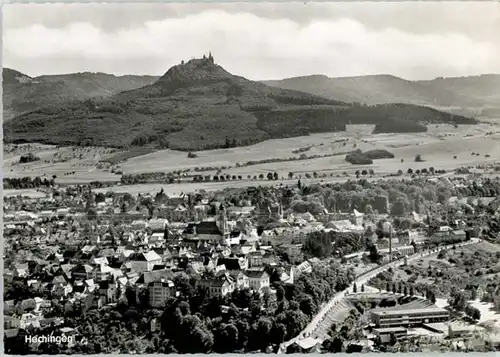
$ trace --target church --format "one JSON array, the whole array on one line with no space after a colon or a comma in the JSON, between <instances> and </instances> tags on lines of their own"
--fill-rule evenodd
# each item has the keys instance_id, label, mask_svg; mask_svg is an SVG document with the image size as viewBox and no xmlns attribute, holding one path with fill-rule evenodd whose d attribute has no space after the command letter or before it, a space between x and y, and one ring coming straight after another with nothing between
<instances>
[{"instance_id":1,"label":"church","mask_svg":"<svg viewBox=\"0 0 500 357\"><path fill-rule=\"evenodd\" d=\"M226 211L222 206L216 218L211 220L205 220L198 223L192 223L188 225L184 232L187 235L192 239L196 239L202 241L207 241L221 244L225 242L228 237L229 239L230 232L228 227Z\"/></svg>"}]
</instances>

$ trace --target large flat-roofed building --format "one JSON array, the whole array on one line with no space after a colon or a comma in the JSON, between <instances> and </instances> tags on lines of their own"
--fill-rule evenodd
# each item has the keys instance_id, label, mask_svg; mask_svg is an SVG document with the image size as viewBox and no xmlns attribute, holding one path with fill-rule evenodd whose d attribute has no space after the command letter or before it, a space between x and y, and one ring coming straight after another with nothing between
<instances>
[{"instance_id":1,"label":"large flat-roofed building","mask_svg":"<svg viewBox=\"0 0 500 357\"><path fill-rule=\"evenodd\" d=\"M377 327L385 328L390 327L412 326L419 325L426 323L441 322L449 320L449 312L445 309L437 307L425 307L427 308L413 309L401 309L379 310L375 310L371 312L371 318Z\"/></svg>"}]
</instances>

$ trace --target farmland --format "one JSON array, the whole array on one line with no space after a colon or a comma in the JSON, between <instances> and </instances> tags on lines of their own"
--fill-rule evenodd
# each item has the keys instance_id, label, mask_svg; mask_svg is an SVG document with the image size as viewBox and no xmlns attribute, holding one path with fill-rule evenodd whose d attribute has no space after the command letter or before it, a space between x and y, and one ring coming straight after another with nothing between
<instances>
[{"instance_id":1,"label":"farmland","mask_svg":"<svg viewBox=\"0 0 500 357\"><path fill-rule=\"evenodd\" d=\"M296 174L318 172L340 174L345 171L353 172L358 169L371 168L379 173L395 173L399 169L405 171L409 168L416 169L432 166L446 169L500 160L500 134L485 136L487 132L499 130L488 125L462 126L456 129L450 125L430 125L428 133L390 134L379 134L373 135L362 126L355 126L346 132L329 134L317 134L296 138L272 140L246 147L198 152L196 158L187 158L186 153L167 150L160 151L131 159L119 166L124 173L171 171L189 168L193 170L197 167L211 167L232 166L232 168L222 172L232 175L251 176L277 171L280 177L292 172ZM396 155L394 159L377 160L371 165L352 165L345 161L345 151L362 150L385 149ZM236 163L261 160L268 158L287 158L300 155L292 152L302 148L309 148L303 154L308 156L319 155L338 155L307 160L288 161L237 167ZM422 155L424 162L413 162L416 154ZM472 156L471 152L480 153L480 156ZM216 174L216 170L207 173Z\"/></svg>"},{"instance_id":2,"label":"farmland","mask_svg":"<svg viewBox=\"0 0 500 357\"><path fill-rule=\"evenodd\" d=\"M105 163L106 159L124 153L117 150L98 147L59 147L47 145L25 144L15 146L7 145L4 149L4 167L5 177L42 176L51 177L56 174L56 182L61 184L82 183L92 181L120 181L121 173L132 174L155 172L169 172L189 169L193 174L199 170L202 175L220 174L242 176L242 181L231 181L222 183L210 182L173 184L175 192L189 189L248 185L247 178L277 172L280 177L287 178L291 171L295 177L316 173L320 176L326 174L328 180L343 179L344 171L352 176L356 170L371 169L375 171L376 176L394 174L399 170L405 172L410 168L414 170L432 167L449 171L458 167L489 163L500 162L500 130L493 122L471 126L429 125L427 133L371 134L374 126L364 125L349 125L346 132L316 134L293 138L269 140L250 146L196 152L189 159L186 152L163 150L131 158L116 165ZM396 156L392 159L375 160L372 165L352 165L345 161L345 153L358 149L364 151L384 148ZM40 160L23 164L19 163L20 156L28 153L34 153ZM259 163L264 160L296 158L292 161ZM423 162L414 162L417 154L421 155ZM252 165L245 165L252 160ZM127 190L133 189L128 185Z\"/></svg>"}]
</instances>

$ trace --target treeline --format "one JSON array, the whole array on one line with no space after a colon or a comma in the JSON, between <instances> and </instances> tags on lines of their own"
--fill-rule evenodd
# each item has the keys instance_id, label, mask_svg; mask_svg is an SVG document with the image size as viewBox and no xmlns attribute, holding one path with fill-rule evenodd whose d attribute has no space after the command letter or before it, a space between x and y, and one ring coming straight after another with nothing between
<instances>
[{"instance_id":1,"label":"treeline","mask_svg":"<svg viewBox=\"0 0 500 357\"><path fill-rule=\"evenodd\" d=\"M55 183L54 178L49 179L45 178L41 178L37 176L33 178L31 177L13 178L3 178L3 185L4 189L27 189L31 188L50 187L54 186Z\"/></svg>"},{"instance_id":2,"label":"treeline","mask_svg":"<svg viewBox=\"0 0 500 357\"><path fill-rule=\"evenodd\" d=\"M470 183L465 180L456 180L462 185L452 184L446 181L433 182L422 177L417 177L410 180L400 180L370 181L365 179L322 185L316 184L302 187L302 196L300 200L295 199L291 204L291 208L298 213L303 213L304 207L309 207L309 213L320 212L325 208L331 211L341 210L348 211L355 209L368 214L377 213L386 213L390 211L395 215L402 216L414 211L418 213L426 213L427 207L435 207L438 203L445 204L448 209L448 200L452 197L497 197L500 193L500 179L484 178L481 183L475 182ZM466 204L455 209L462 209L466 212L471 209L470 205Z\"/></svg>"},{"instance_id":3,"label":"treeline","mask_svg":"<svg viewBox=\"0 0 500 357\"><path fill-rule=\"evenodd\" d=\"M166 173L164 172L157 172L134 174L126 174L122 175L121 180L122 184L129 185L135 184L160 182L169 184L176 183L182 180L194 182L226 181L233 180L241 180L245 178L241 175L233 175L221 173L222 170L231 169L231 166L222 166L220 167L195 167L194 172L212 171L217 170L219 173L215 175L189 174L190 169ZM340 153L317 155L311 155L307 156L303 153L300 157L280 158L273 158L260 160L250 161L243 163L236 163L235 167L238 168L249 166L271 163L296 161L327 157L337 156L345 154L345 152ZM261 180L265 179L272 180L277 180L279 177L276 171L266 175L262 174L252 176L247 174L246 179ZM311 174L307 173L303 176L307 178L316 178L320 176L315 172ZM289 173L287 177L293 179L293 173ZM320 177L327 177L325 175Z\"/></svg>"}]
</instances>

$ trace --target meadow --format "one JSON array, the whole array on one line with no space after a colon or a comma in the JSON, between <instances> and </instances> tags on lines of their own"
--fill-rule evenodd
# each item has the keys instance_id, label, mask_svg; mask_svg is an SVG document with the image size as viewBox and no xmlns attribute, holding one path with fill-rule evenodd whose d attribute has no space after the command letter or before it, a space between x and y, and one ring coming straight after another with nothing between
<instances>
[{"instance_id":1,"label":"meadow","mask_svg":"<svg viewBox=\"0 0 500 357\"><path fill-rule=\"evenodd\" d=\"M193 174L197 171L202 175L228 174L242 177L243 181L188 183L172 184L174 191L201 189L211 189L215 187L255 185L256 181L248 182L247 178L277 172L283 183L292 182L287 179L290 172L294 173L294 177L317 174L326 174L330 180L344 179L344 172L353 177L356 170L374 170L376 176L395 174L399 169L406 173L409 168L414 170L432 167L449 171L459 167L500 162L500 128L495 122L474 125L455 126L446 124L430 125L426 133L372 134L373 125L349 125L346 132L324 133L292 138L269 140L250 146L194 152L189 158L186 152L163 150L134 157L113 166L103 161L123 152L118 150L99 147L59 147L47 145L23 144L15 147L7 146L4 150L4 177L42 176L49 177L56 176L56 182L62 184L83 183L93 181L119 181L122 174L134 174L152 172L169 172L189 169ZM345 151L384 149L394 154L395 158L375 160L372 165L352 165L345 161ZM246 162L297 157L326 156L299 160L263 163L246 166ZM35 154L40 160L23 164L19 163L20 156L29 152ZM136 190L131 186L116 186L117 190ZM415 162L416 155L421 155L423 162ZM145 186L137 185L139 189L151 190ZM219 170L223 166L231 168Z\"/></svg>"}]
</instances>

